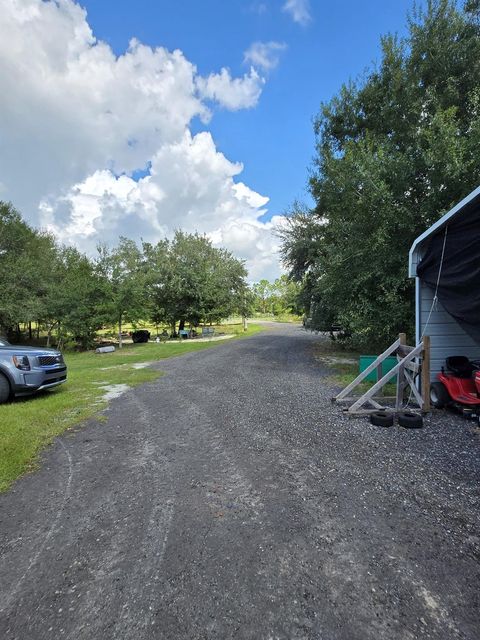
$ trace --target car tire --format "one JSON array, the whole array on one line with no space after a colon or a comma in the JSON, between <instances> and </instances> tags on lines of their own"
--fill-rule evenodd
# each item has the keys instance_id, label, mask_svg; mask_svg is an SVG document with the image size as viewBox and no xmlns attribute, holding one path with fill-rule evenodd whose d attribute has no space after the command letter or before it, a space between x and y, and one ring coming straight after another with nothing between
<instances>
[{"instance_id":1,"label":"car tire","mask_svg":"<svg viewBox=\"0 0 480 640\"><path fill-rule=\"evenodd\" d=\"M0 404L4 403L10 398L11 394L11 390L9 382L7 378L2 374L0 374Z\"/></svg>"},{"instance_id":2,"label":"car tire","mask_svg":"<svg viewBox=\"0 0 480 640\"><path fill-rule=\"evenodd\" d=\"M423 416L410 412L403 412L398 415L398 421L399 425L405 428L423 428Z\"/></svg>"},{"instance_id":3,"label":"car tire","mask_svg":"<svg viewBox=\"0 0 480 640\"><path fill-rule=\"evenodd\" d=\"M393 426L394 419L392 414L388 414L385 412L380 411L370 414L370 420L371 424L382 427L389 427Z\"/></svg>"},{"instance_id":4,"label":"car tire","mask_svg":"<svg viewBox=\"0 0 480 640\"><path fill-rule=\"evenodd\" d=\"M438 409L444 408L450 401L450 397L444 383L437 381L430 384L430 401L432 406Z\"/></svg>"}]
</instances>

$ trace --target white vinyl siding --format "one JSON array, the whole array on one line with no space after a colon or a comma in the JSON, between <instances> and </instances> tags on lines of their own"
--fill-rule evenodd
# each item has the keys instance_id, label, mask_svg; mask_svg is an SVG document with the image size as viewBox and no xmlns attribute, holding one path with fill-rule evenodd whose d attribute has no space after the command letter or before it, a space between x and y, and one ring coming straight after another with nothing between
<instances>
[{"instance_id":1,"label":"white vinyl siding","mask_svg":"<svg viewBox=\"0 0 480 640\"><path fill-rule=\"evenodd\" d=\"M419 307L417 311L417 339L421 336L423 332L431 338L431 379L433 380L444 365L446 357L457 355L464 355L471 359L480 357L480 345L471 338L456 321L453 317L448 314L438 300L428 320L433 299L434 291L419 280L417 285L420 287L418 301ZM428 321L428 325L425 331L425 325Z\"/></svg>"}]
</instances>

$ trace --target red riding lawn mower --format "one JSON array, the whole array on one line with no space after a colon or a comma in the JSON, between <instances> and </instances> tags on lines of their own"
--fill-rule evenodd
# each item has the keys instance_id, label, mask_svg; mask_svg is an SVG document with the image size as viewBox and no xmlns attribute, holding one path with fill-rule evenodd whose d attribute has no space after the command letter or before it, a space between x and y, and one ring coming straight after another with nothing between
<instances>
[{"instance_id":1,"label":"red riding lawn mower","mask_svg":"<svg viewBox=\"0 0 480 640\"><path fill-rule=\"evenodd\" d=\"M437 376L437 380L431 384L430 391L431 404L436 408L453 407L460 411L464 417L480 419L480 360L470 360L464 356L454 356L446 358L446 373L444 366Z\"/></svg>"}]
</instances>

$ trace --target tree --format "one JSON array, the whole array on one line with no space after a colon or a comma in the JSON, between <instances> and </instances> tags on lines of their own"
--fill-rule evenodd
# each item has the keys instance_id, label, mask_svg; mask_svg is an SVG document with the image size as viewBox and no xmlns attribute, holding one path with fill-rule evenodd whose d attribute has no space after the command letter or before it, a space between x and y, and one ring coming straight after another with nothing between
<instances>
[{"instance_id":1,"label":"tree","mask_svg":"<svg viewBox=\"0 0 480 640\"><path fill-rule=\"evenodd\" d=\"M111 251L104 246L99 246L95 271L97 276L103 280L104 286L104 297L103 302L99 307L100 314L104 321L116 323L118 327L119 348L123 347L122 334L123 324L127 322L135 322L145 317L147 313L147 305L145 288L146 282L146 271L142 252L132 240L122 237L118 247Z\"/></svg>"},{"instance_id":2,"label":"tree","mask_svg":"<svg viewBox=\"0 0 480 640\"><path fill-rule=\"evenodd\" d=\"M390 341L397 332L413 329L413 282L407 278L408 251L414 238L480 183L478 152L480 140L480 33L477 2L469 2L462 12L449 0L429 0L425 10L415 10L409 20L409 35L404 41L392 36L382 38L382 61L361 82L348 84L328 103L323 105L315 121L317 153L309 186L316 205L311 211L295 209L287 227L282 232L283 256L293 278L302 283L306 308L315 315L317 329L333 322L341 324L357 345L372 347Z\"/></svg>"},{"instance_id":3,"label":"tree","mask_svg":"<svg viewBox=\"0 0 480 640\"><path fill-rule=\"evenodd\" d=\"M269 312L275 315L280 315L286 313L298 313L300 309L299 304L299 296L301 292L301 286L293 279L284 274L272 283L265 279L253 284L251 289L255 311L263 313Z\"/></svg>"},{"instance_id":4,"label":"tree","mask_svg":"<svg viewBox=\"0 0 480 640\"><path fill-rule=\"evenodd\" d=\"M20 322L28 322L39 318L43 311L42 296L47 285L47 279L51 277L49 265L54 258L56 249L53 239L47 234L43 234L33 229L23 221L18 211L9 203L0 202L0 275L1 279L0 302L0 328L7 332L11 332Z\"/></svg>"},{"instance_id":5,"label":"tree","mask_svg":"<svg viewBox=\"0 0 480 640\"><path fill-rule=\"evenodd\" d=\"M68 336L72 336L85 349L93 343L95 332L102 324L102 319L99 311L104 303L105 288L104 283L95 271L95 265L83 254L73 247L58 247L55 259L50 264L51 277L42 300L44 310L41 319L48 331L47 344L49 344L51 333L55 329L57 333L57 344L62 344Z\"/></svg>"},{"instance_id":6,"label":"tree","mask_svg":"<svg viewBox=\"0 0 480 640\"><path fill-rule=\"evenodd\" d=\"M264 314L267 313L267 309L269 309L269 300L272 294L273 289L271 283L266 279L262 279L257 283L253 283L252 290L256 300L256 306L257 310Z\"/></svg>"},{"instance_id":7,"label":"tree","mask_svg":"<svg viewBox=\"0 0 480 640\"><path fill-rule=\"evenodd\" d=\"M176 323L181 330L187 322L196 327L201 321L212 323L227 317L241 304L246 285L244 280L246 273L244 265L225 250L214 248L206 237L177 231L172 241L161 241L155 246L145 243L143 248L148 269L149 306L152 319L157 322L167 322L172 327L172 334L176 334Z\"/></svg>"}]
</instances>

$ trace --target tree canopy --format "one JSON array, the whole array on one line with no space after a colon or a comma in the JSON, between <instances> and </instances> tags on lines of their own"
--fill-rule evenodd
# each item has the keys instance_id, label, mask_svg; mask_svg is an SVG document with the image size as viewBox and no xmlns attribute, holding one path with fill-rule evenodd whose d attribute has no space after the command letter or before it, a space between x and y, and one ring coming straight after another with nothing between
<instances>
[{"instance_id":1,"label":"tree canopy","mask_svg":"<svg viewBox=\"0 0 480 640\"><path fill-rule=\"evenodd\" d=\"M206 237L177 231L172 240L164 239L154 245L145 243L140 247L128 238L120 238L118 247L99 246L96 258L89 258L74 248L59 245L52 236L31 228L11 204L0 202L0 331L11 334L20 323L35 323L46 331L49 343L52 335L57 341L74 340L84 348L91 343L96 330L103 326L117 326L120 344L124 324L148 321L169 325L175 334L177 325L219 322L236 312L244 311L249 292L244 264L226 250L214 247Z\"/></svg>"},{"instance_id":2,"label":"tree canopy","mask_svg":"<svg viewBox=\"0 0 480 640\"><path fill-rule=\"evenodd\" d=\"M480 183L480 48L479 1L469 1L459 10L451 0L429 0L425 9L414 9L408 20L408 35L403 40L391 34L381 39L381 61L360 80L343 85L339 93L321 108L315 120L316 155L309 183L315 206L310 210L294 204L286 228L279 231L283 244L283 258L293 278L302 283L302 299L317 328L327 330L332 323L340 324L351 342L364 346L388 342L398 331L412 330L414 307L413 283L407 277L408 251L414 239L452 206Z\"/></svg>"}]
</instances>

